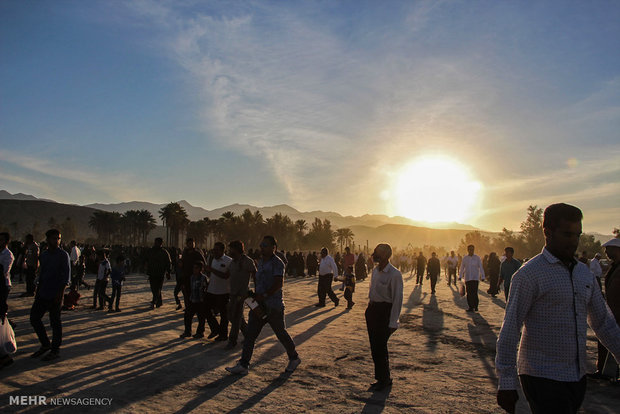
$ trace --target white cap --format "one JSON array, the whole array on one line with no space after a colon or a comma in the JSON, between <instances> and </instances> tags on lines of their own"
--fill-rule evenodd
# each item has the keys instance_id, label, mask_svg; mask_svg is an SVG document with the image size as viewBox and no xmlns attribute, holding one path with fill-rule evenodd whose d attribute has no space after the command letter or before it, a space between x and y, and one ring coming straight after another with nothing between
<instances>
[{"instance_id":1,"label":"white cap","mask_svg":"<svg viewBox=\"0 0 620 414\"><path fill-rule=\"evenodd\" d=\"M620 238L614 238L610 240L602 245L604 247L620 247Z\"/></svg>"}]
</instances>

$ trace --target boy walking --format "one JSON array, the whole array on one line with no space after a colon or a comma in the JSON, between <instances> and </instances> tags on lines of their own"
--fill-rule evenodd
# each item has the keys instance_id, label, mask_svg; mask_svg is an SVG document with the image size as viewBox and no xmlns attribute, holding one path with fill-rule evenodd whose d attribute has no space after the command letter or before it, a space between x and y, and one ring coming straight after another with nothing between
<instances>
[{"instance_id":1,"label":"boy walking","mask_svg":"<svg viewBox=\"0 0 620 414\"><path fill-rule=\"evenodd\" d=\"M186 338L191 336L191 326L194 315L198 315L198 326L196 332L193 338L204 338L205 320L205 313L206 309L205 298L208 281L207 282L207 277L203 272L203 262L200 261L196 261L193 266L193 271L189 281L189 297L186 303L184 319L185 330L180 336L180 338Z\"/></svg>"},{"instance_id":2,"label":"boy walking","mask_svg":"<svg viewBox=\"0 0 620 414\"><path fill-rule=\"evenodd\" d=\"M123 282L125 279L125 272L124 259L122 256L118 256L116 260L115 265L112 269L111 273L112 287L112 295L110 300L108 312L112 312L113 308L112 306L115 301L115 312L120 312L121 310L119 307L121 293Z\"/></svg>"}]
</instances>

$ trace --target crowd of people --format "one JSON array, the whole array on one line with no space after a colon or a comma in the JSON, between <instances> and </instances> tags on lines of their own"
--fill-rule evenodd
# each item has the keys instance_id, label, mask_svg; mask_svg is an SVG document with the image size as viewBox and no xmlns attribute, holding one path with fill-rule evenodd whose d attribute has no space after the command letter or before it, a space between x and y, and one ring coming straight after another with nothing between
<instances>
[{"instance_id":1,"label":"crowd of people","mask_svg":"<svg viewBox=\"0 0 620 414\"><path fill-rule=\"evenodd\" d=\"M243 241L216 242L211 250L199 249L192 238L187 239L184 249L164 248L162 238L156 238L151 248L115 246L97 249L93 246L80 246L74 240L65 248L59 230L49 229L44 243L39 244L28 234L23 243L11 243L9 233L0 233L0 269L5 278L0 293L0 316L4 325L8 320L9 293L13 282L25 282L24 297L34 297L29 319L41 345L31 357L51 361L59 358L62 341L61 309L74 310L83 291L92 289L93 309L121 312L122 287L127 275L134 272L147 274L152 296L148 305L152 310L163 305L162 286L175 275L174 296L178 309L184 311L184 328L180 338L203 338L208 324L208 339L225 342L227 351L237 348L240 331L244 337L241 356L236 365L226 368L232 374L248 373L256 339L263 326L268 323L286 350L289 360L286 371L293 372L302 363L284 323L283 282L285 277L318 277L316 307L325 307L327 296L337 308L341 300L332 288L335 277L341 279L348 310L353 307L356 282L371 276L365 316L376 382L370 387L378 392L392 385L387 345L390 337L398 328L403 299L403 273L415 274L417 287L429 279L432 296L443 269L446 284L456 286L459 280L468 305L467 312L479 312L479 283L488 279L488 293L494 297L504 288L506 302L505 317L497 344L496 364L499 381L498 404L508 412L514 412L517 381L521 386L533 412L546 412L559 404L566 408L565 412L576 412L585 394L585 346L586 318L599 339L599 358L593 378L618 377L617 364L615 373L606 367L620 358L620 239L613 239L604 244L611 266L603 270L600 254L589 260L585 251L581 257L575 255L581 230L581 210L565 204L555 204L545 209L543 225L546 243L541 254L524 263L514 258L515 250L508 245L500 258L494 251L483 258L475 254L475 245L469 245L465 256L451 252L440 258L434 251L428 260L421 251L415 256L400 255L392 259L393 251L389 244L378 244L371 255L351 252L350 247L332 256L326 247L318 252L286 252L278 249L277 240L269 234L262 239L259 248L246 251ZM41 320L48 312L53 335L51 341ZM8 354L0 358L0 368L14 362ZM245 304L250 308L247 323L244 317ZM112 282L111 297L107 293L107 285ZM194 317L199 323L192 331Z\"/></svg>"}]
</instances>

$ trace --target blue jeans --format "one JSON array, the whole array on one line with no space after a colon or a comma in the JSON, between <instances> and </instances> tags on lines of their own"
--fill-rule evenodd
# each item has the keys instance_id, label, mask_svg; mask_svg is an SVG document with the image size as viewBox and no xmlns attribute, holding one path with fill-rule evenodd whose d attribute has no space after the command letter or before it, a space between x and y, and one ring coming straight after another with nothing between
<instances>
[{"instance_id":1,"label":"blue jeans","mask_svg":"<svg viewBox=\"0 0 620 414\"><path fill-rule=\"evenodd\" d=\"M62 342L61 306L61 301L56 302L54 299L44 299L37 297L35 299L30 312L30 321L37 335L40 342L43 347L51 347L51 350L57 352ZM42 321L42 317L47 312L49 312L50 324L52 328L52 339L51 344Z\"/></svg>"},{"instance_id":2,"label":"blue jeans","mask_svg":"<svg viewBox=\"0 0 620 414\"><path fill-rule=\"evenodd\" d=\"M248 324L244 338L242 356L240 362L241 366L248 367L253 353L255 342L263 327L268 322L275 335L285 348L290 361L298 358L294 342L286 330L284 318L284 309L270 309L266 319L261 319L252 312L249 313Z\"/></svg>"}]
</instances>

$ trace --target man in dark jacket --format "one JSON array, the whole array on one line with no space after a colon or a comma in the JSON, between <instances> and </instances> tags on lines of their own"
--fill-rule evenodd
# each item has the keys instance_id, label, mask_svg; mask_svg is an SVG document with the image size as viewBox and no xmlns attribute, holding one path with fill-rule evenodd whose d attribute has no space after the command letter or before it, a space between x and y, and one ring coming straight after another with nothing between
<instances>
[{"instance_id":1,"label":"man in dark jacket","mask_svg":"<svg viewBox=\"0 0 620 414\"><path fill-rule=\"evenodd\" d=\"M182 286L182 290L184 297L185 305L188 306L188 299L190 296L190 279L193 272L193 268L196 262L202 262L205 266L207 263L200 249L196 248L193 238L186 238L186 246L183 251L181 259L182 263L182 276L180 282Z\"/></svg>"},{"instance_id":2,"label":"man in dark jacket","mask_svg":"<svg viewBox=\"0 0 620 414\"><path fill-rule=\"evenodd\" d=\"M150 286L152 293L152 300L150 306L151 310L162 305L162 299L161 292L165 276L170 277L171 265L171 259L169 253L162 247L163 243L163 239L159 237L155 239L154 245L149 252L147 262L147 275L149 279Z\"/></svg>"},{"instance_id":3,"label":"man in dark jacket","mask_svg":"<svg viewBox=\"0 0 620 414\"><path fill-rule=\"evenodd\" d=\"M431 294L435 294L435 288L438 277L441 271L441 265L439 260L436 256L436 252L432 252L432 257L428 260L427 269L427 277L430 278L431 288Z\"/></svg>"}]
</instances>

